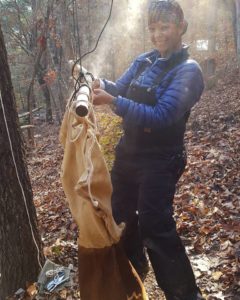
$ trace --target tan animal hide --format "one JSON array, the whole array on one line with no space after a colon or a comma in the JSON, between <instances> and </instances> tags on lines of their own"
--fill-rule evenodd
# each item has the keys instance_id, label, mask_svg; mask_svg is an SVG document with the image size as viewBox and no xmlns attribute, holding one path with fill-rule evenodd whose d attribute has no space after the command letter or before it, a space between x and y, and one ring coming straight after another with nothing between
<instances>
[{"instance_id":1,"label":"tan animal hide","mask_svg":"<svg viewBox=\"0 0 240 300\"><path fill-rule=\"evenodd\" d=\"M78 225L79 231L79 237L78 241L79 251L79 279L81 300L146 300L147 296L143 285L136 272L132 267L127 258L121 246L120 239L124 225L117 226L112 216L111 203L111 197L112 189L110 176L97 139L95 129L95 124L91 122L89 118L81 118L76 115L70 110L65 113L60 132L60 140L64 148L64 156L62 164L61 177L64 190L73 216Z\"/></svg>"}]
</instances>

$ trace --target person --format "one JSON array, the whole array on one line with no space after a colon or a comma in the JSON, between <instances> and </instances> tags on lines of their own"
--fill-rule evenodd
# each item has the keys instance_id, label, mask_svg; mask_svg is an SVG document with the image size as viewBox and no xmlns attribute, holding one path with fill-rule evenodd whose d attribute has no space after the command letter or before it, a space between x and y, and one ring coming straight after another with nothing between
<instances>
[{"instance_id":1,"label":"person","mask_svg":"<svg viewBox=\"0 0 240 300\"><path fill-rule=\"evenodd\" d=\"M197 62L189 58L188 47L182 43L182 37L187 29L187 25L182 8L176 0L159 1L150 2L148 14L148 24L151 40L154 46L153 51L140 55L120 78L114 83L105 79L97 79L93 85L93 101L94 105L110 104L116 114L122 118L124 133L116 148L116 155L114 164L111 174L113 188L112 201L113 215L117 223L125 222L126 227L123 239L123 243L127 256L139 274L143 279L148 269L147 252L159 286L165 294L167 300L198 300L203 299L197 286L191 265L176 229L176 225L173 215L173 201L177 183L186 165L186 153L184 143L184 134L191 109L199 100L204 88L202 73Z\"/></svg>"}]
</instances>

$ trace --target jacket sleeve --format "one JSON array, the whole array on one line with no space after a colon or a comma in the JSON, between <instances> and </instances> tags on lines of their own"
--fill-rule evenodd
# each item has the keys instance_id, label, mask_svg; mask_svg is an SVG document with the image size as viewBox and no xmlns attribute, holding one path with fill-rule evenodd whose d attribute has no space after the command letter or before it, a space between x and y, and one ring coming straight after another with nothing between
<instances>
[{"instance_id":1,"label":"jacket sleeve","mask_svg":"<svg viewBox=\"0 0 240 300\"><path fill-rule=\"evenodd\" d=\"M200 98L204 88L202 73L199 65L195 62L187 62L179 68L170 84L163 93L161 91L161 87L157 88L156 93L157 99L157 103L154 107L144 104L140 104L121 96L118 96L115 101L116 107L115 113L122 117L127 124L138 125L150 128L154 128L156 129L166 127L171 125L180 119L185 113L191 109Z\"/></svg>"},{"instance_id":2,"label":"jacket sleeve","mask_svg":"<svg viewBox=\"0 0 240 300\"><path fill-rule=\"evenodd\" d=\"M103 79L104 86L104 90L111 94L111 95L116 97L120 95L121 96L125 97L129 86L135 75L138 69L139 63L140 63L138 59L136 59L124 73L114 84L114 82Z\"/></svg>"}]
</instances>

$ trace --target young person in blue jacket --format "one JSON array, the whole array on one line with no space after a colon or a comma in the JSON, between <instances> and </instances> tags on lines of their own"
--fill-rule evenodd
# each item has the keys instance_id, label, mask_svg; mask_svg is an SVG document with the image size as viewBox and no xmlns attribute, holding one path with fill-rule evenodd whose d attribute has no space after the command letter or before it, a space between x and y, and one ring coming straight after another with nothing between
<instances>
[{"instance_id":1,"label":"young person in blue jacket","mask_svg":"<svg viewBox=\"0 0 240 300\"><path fill-rule=\"evenodd\" d=\"M202 73L200 68L196 61L189 59L188 48L182 44L182 35L187 31L187 26L182 9L175 0L159 0L150 2L148 17L148 22L151 39L156 50L141 55L134 61L126 72L115 83L105 80L96 80L93 85L94 90L93 101L95 105L110 104L118 116L122 117L124 133L116 149L116 157L112 172L113 193L112 198L113 215L117 223L126 222L126 227L123 242L128 258L142 278L149 268L145 254L146 249L159 286L164 292L167 300L190 300L203 299L196 284L194 275L183 245L176 230L176 225L173 215L173 201L177 183L184 170L186 163L186 154L184 146L184 136L186 125L191 109L200 98L204 88Z\"/></svg>"}]
</instances>

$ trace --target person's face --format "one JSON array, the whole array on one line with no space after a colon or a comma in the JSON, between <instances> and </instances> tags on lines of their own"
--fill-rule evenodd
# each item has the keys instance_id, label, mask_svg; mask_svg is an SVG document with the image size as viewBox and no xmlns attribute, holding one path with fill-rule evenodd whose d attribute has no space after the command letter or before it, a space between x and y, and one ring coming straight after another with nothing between
<instances>
[{"instance_id":1,"label":"person's face","mask_svg":"<svg viewBox=\"0 0 240 300\"><path fill-rule=\"evenodd\" d=\"M178 25L172 22L164 22L159 20L157 22L149 24L149 27L150 37L153 44L156 48L161 54L162 57L166 57L168 56L175 51L181 48L182 43L182 39L183 25L182 23Z\"/></svg>"}]
</instances>

